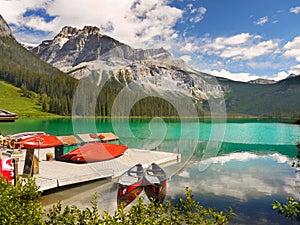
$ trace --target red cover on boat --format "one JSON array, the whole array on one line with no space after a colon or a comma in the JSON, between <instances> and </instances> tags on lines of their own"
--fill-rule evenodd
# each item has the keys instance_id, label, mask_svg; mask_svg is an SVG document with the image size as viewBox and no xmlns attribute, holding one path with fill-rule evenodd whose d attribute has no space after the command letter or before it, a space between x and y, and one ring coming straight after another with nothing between
<instances>
[{"instance_id":1,"label":"red cover on boat","mask_svg":"<svg viewBox=\"0 0 300 225\"><path fill-rule=\"evenodd\" d=\"M29 137L21 140L22 146L24 148L47 148L63 145L61 141L55 136L49 135L43 135L39 136Z\"/></svg>"},{"instance_id":2,"label":"red cover on boat","mask_svg":"<svg viewBox=\"0 0 300 225\"><path fill-rule=\"evenodd\" d=\"M82 146L73 150L70 152L62 156L62 158L70 158L71 161L83 163L90 162L94 162L107 160L115 158L123 154L128 148L129 147L117 144L113 144L98 142L94 142L96 143L89 143Z\"/></svg>"}]
</instances>

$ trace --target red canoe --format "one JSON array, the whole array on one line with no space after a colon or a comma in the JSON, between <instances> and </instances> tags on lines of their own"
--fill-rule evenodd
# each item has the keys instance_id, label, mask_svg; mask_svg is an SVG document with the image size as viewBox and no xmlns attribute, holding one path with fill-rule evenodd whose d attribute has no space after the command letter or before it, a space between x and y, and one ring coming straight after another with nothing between
<instances>
[{"instance_id":1,"label":"red canoe","mask_svg":"<svg viewBox=\"0 0 300 225\"><path fill-rule=\"evenodd\" d=\"M136 164L135 166L131 168L122 175L121 176L118 181L117 203L117 207L120 208L124 208L128 205L142 192L143 188L143 176L144 172L143 168L141 164Z\"/></svg>"},{"instance_id":2,"label":"red canoe","mask_svg":"<svg viewBox=\"0 0 300 225\"><path fill-rule=\"evenodd\" d=\"M117 144L111 144L99 142L94 142L96 143L89 143L79 147L66 154L61 156L63 158L68 158L72 161L81 163L94 162L102 161L112 159L117 157L123 154L128 148L129 147Z\"/></svg>"},{"instance_id":3,"label":"red canoe","mask_svg":"<svg viewBox=\"0 0 300 225\"><path fill-rule=\"evenodd\" d=\"M48 148L63 145L61 141L55 136L51 135L39 135L41 136L36 136L25 138L20 141L22 143L22 147L25 148Z\"/></svg>"},{"instance_id":4,"label":"red canoe","mask_svg":"<svg viewBox=\"0 0 300 225\"><path fill-rule=\"evenodd\" d=\"M148 168L145 173L144 176L144 189L146 194L149 199L161 203L163 202L166 196L167 188L167 180L165 171L155 163L152 163Z\"/></svg>"}]
</instances>

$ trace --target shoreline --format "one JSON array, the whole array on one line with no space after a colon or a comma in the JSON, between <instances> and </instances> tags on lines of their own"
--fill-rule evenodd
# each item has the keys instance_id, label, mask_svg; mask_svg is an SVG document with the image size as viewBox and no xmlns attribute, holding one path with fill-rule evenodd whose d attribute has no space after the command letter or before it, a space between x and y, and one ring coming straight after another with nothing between
<instances>
[{"instance_id":1,"label":"shoreline","mask_svg":"<svg viewBox=\"0 0 300 225\"><path fill-rule=\"evenodd\" d=\"M58 116L60 115L54 116L24 116L20 115L22 116L18 116L18 120L15 121L15 123L23 119L31 119L35 118L40 119L50 119L48 120L55 119L98 119L109 120L116 119L123 120L127 119L132 120L149 120L157 118L168 120L180 121L183 120L199 120L194 122L206 123L231 122L241 121L244 122L275 122L299 125L299 123L296 123L296 120L292 118L284 117L273 118L267 117L244 116L236 115L230 115L226 117L213 116L213 117L209 116L197 117L166 117L162 116L158 117L138 116L128 116L130 117L118 116L114 117L108 116Z\"/></svg>"}]
</instances>

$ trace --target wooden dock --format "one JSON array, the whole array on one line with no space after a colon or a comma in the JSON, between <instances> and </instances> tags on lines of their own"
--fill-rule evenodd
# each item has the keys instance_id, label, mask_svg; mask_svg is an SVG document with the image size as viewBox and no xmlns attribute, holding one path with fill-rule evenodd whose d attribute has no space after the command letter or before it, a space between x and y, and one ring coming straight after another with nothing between
<instances>
[{"instance_id":1,"label":"wooden dock","mask_svg":"<svg viewBox=\"0 0 300 225\"><path fill-rule=\"evenodd\" d=\"M111 160L84 164L80 164L51 160L53 161L46 161L46 153L50 152L54 152L54 147L49 149L43 149L35 150L35 154L39 160L39 173L33 175L36 179L36 183L40 186L40 190L47 190L68 185L94 180L106 178L115 178L121 175L135 164L141 163L145 169L153 162L160 164L174 164L180 160L180 154L167 152L153 151L130 148L121 156ZM24 157L25 153L19 155L15 155L15 157L19 157L18 171L20 176L23 174L23 170L25 158Z\"/></svg>"}]
</instances>

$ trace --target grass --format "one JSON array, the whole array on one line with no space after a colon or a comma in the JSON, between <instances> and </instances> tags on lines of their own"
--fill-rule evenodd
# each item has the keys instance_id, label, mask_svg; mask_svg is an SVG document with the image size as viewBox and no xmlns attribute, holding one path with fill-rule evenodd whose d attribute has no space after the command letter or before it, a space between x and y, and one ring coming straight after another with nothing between
<instances>
[{"instance_id":1,"label":"grass","mask_svg":"<svg viewBox=\"0 0 300 225\"><path fill-rule=\"evenodd\" d=\"M20 89L3 81L0 81L0 109L4 109L17 114L19 117L32 116L43 116L41 117L48 116L57 116L57 115L44 112L41 110L41 106L37 104L36 100L28 98L22 96Z\"/></svg>"}]
</instances>

